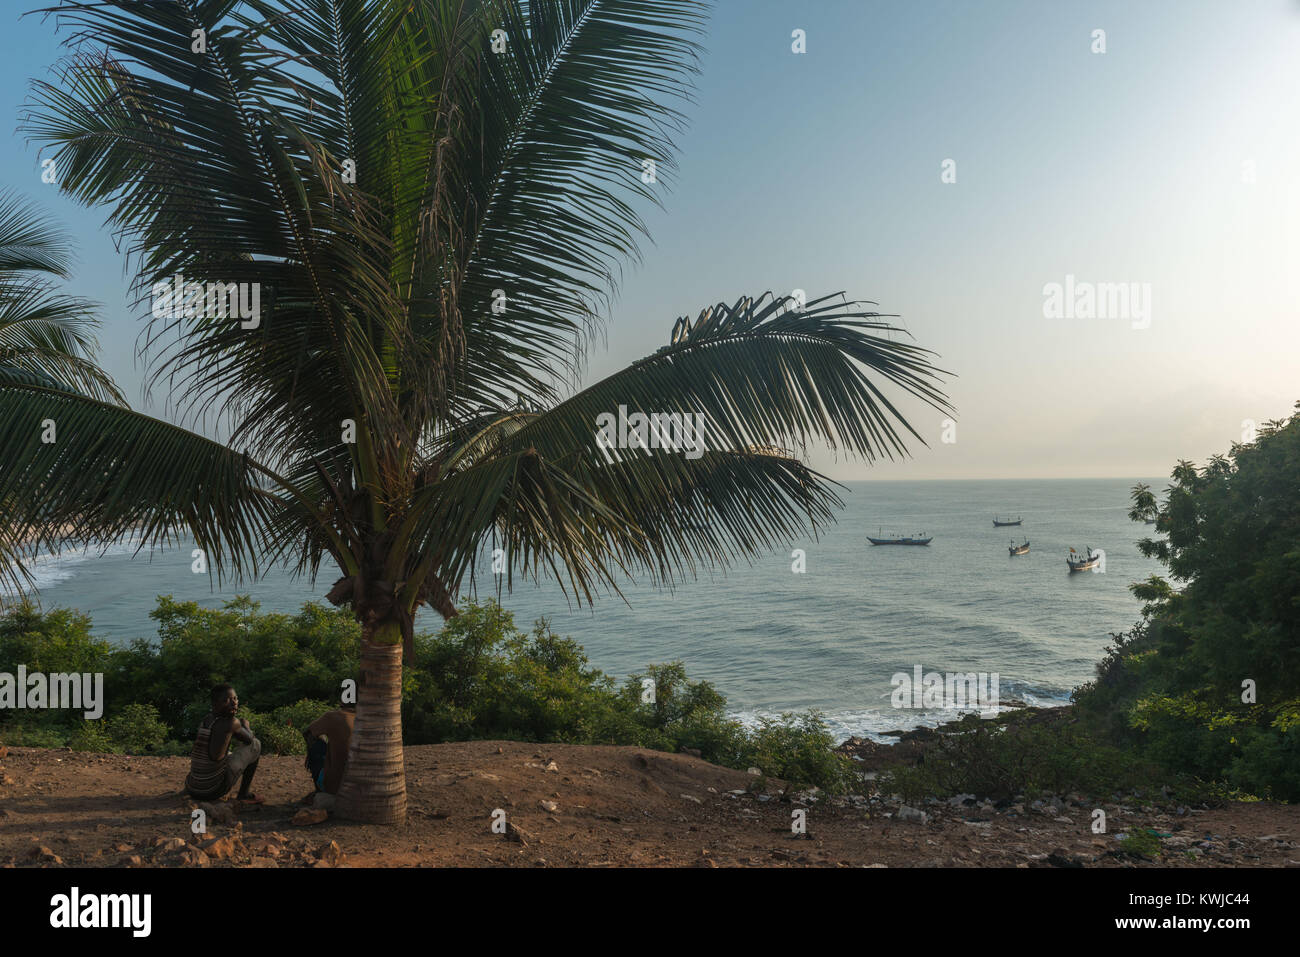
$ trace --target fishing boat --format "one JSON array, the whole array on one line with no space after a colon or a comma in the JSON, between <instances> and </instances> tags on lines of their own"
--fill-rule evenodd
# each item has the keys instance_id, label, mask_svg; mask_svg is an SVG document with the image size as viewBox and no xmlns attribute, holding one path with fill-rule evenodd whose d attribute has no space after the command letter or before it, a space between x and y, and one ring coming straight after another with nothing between
<instances>
[{"instance_id":1,"label":"fishing boat","mask_svg":"<svg viewBox=\"0 0 1300 957\"><path fill-rule=\"evenodd\" d=\"M932 536L924 537L924 533L906 536L898 535L885 535L881 529L876 537L867 536L868 540L873 546L882 545L903 545L928 546L932 540Z\"/></svg>"},{"instance_id":2,"label":"fishing boat","mask_svg":"<svg viewBox=\"0 0 1300 957\"><path fill-rule=\"evenodd\" d=\"M1074 548L1070 548L1070 554L1067 558L1067 563L1070 572L1079 572L1097 568L1101 561L1102 556L1090 546L1087 549L1087 558L1079 557Z\"/></svg>"},{"instance_id":3,"label":"fishing boat","mask_svg":"<svg viewBox=\"0 0 1300 957\"><path fill-rule=\"evenodd\" d=\"M1030 544L1027 539L1022 545L1015 545L1013 540L1009 548L1009 552L1011 556L1015 556L1027 554L1030 549Z\"/></svg>"},{"instance_id":4,"label":"fishing boat","mask_svg":"<svg viewBox=\"0 0 1300 957\"><path fill-rule=\"evenodd\" d=\"M1014 520L1000 520L995 516L993 520L993 526L997 527L1021 526L1022 522L1020 515Z\"/></svg>"}]
</instances>

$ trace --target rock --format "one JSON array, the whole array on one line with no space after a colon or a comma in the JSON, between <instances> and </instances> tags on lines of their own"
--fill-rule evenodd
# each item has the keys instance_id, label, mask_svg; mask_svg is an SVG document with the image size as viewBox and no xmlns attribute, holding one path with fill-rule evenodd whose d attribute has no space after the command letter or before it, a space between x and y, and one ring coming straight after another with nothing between
<instances>
[{"instance_id":1,"label":"rock","mask_svg":"<svg viewBox=\"0 0 1300 957\"><path fill-rule=\"evenodd\" d=\"M323 822L328 819L328 813L325 809L309 808L304 808L297 812L291 820L291 824L298 826L312 826Z\"/></svg>"},{"instance_id":2,"label":"rock","mask_svg":"<svg viewBox=\"0 0 1300 957\"><path fill-rule=\"evenodd\" d=\"M202 868L206 868L210 866L210 860L207 854L199 848L193 846L187 845L180 853L178 857L179 862L185 865Z\"/></svg>"},{"instance_id":3,"label":"rock","mask_svg":"<svg viewBox=\"0 0 1300 957\"><path fill-rule=\"evenodd\" d=\"M122 859L119 863L121 866L130 867L139 867L143 866L142 858L138 855L132 855Z\"/></svg>"},{"instance_id":4,"label":"rock","mask_svg":"<svg viewBox=\"0 0 1300 957\"><path fill-rule=\"evenodd\" d=\"M1065 868L1082 868L1084 865L1082 861L1077 858L1069 857L1063 849L1058 849L1048 855L1046 859L1049 864L1054 867Z\"/></svg>"},{"instance_id":5,"label":"rock","mask_svg":"<svg viewBox=\"0 0 1300 957\"><path fill-rule=\"evenodd\" d=\"M543 809L551 813L557 813L559 806L557 802L548 800L542 800L538 802Z\"/></svg>"},{"instance_id":6,"label":"rock","mask_svg":"<svg viewBox=\"0 0 1300 957\"><path fill-rule=\"evenodd\" d=\"M26 856L26 860L37 862L43 865L60 865L63 863L62 859L46 846L42 845L31 849Z\"/></svg>"},{"instance_id":7,"label":"rock","mask_svg":"<svg viewBox=\"0 0 1300 957\"><path fill-rule=\"evenodd\" d=\"M120 853L129 851L133 848L131 845L124 843L120 843L114 846L113 850Z\"/></svg>"},{"instance_id":8,"label":"rock","mask_svg":"<svg viewBox=\"0 0 1300 957\"><path fill-rule=\"evenodd\" d=\"M336 841L331 840L328 844L322 846L317 852L318 861L317 866L337 867L342 865L346 859L340 847Z\"/></svg>"},{"instance_id":9,"label":"rock","mask_svg":"<svg viewBox=\"0 0 1300 957\"><path fill-rule=\"evenodd\" d=\"M0 744L0 760L2 760L7 756L9 752L9 747Z\"/></svg>"},{"instance_id":10,"label":"rock","mask_svg":"<svg viewBox=\"0 0 1300 957\"><path fill-rule=\"evenodd\" d=\"M751 775L758 776L762 776L762 770L756 767L751 767L747 769L747 773Z\"/></svg>"},{"instance_id":11,"label":"rock","mask_svg":"<svg viewBox=\"0 0 1300 957\"><path fill-rule=\"evenodd\" d=\"M929 818L928 814L920 810L907 805L901 805L896 816L899 821L912 821L923 824L927 822Z\"/></svg>"},{"instance_id":12,"label":"rock","mask_svg":"<svg viewBox=\"0 0 1300 957\"><path fill-rule=\"evenodd\" d=\"M231 836L226 836L209 841L200 848L210 858L218 860L225 860L232 859L239 854L248 852L241 841Z\"/></svg>"},{"instance_id":13,"label":"rock","mask_svg":"<svg viewBox=\"0 0 1300 957\"><path fill-rule=\"evenodd\" d=\"M947 802L950 806L957 807L969 805L974 805L976 802L976 797L974 794L962 793L949 798Z\"/></svg>"},{"instance_id":14,"label":"rock","mask_svg":"<svg viewBox=\"0 0 1300 957\"><path fill-rule=\"evenodd\" d=\"M336 796L325 792L318 792L313 797L312 808L328 811L333 810L336 802Z\"/></svg>"},{"instance_id":15,"label":"rock","mask_svg":"<svg viewBox=\"0 0 1300 957\"><path fill-rule=\"evenodd\" d=\"M697 804L702 804L702 800L700 798L684 793L680 793L679 797L693 802Z\"/></svg>"},{"instance_id":16,"label":"rock","mask_svg":"<svg viewBox=\"0 0 1300 957\"><path fill-rule=\"evenodd\" d=\"M154 843L161 854L170 854L178 852L188 846L186 841L180 838L157 838Z\"/></svg>"},{"instance_id":17,"label":"rock","mask_svg":"<svg viewBox=\"0 0 1300 957\"><path fill-rule=\"evenodd\" d=\"M279 858L283 851L281 845L269 840L265 840L251 848L254 855L260 855L272 858Z\"/></svg>"}]
</instances>

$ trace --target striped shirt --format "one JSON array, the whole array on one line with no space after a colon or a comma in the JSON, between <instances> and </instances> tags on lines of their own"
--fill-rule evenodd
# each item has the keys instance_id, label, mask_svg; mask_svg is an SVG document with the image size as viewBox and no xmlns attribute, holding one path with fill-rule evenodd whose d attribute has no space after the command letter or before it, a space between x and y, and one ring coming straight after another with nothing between
<instances>
[{"instance_id":1,"label":"striped shirt","mask_svg":"<svg viewBox=\"0 0 1300 957\"><path fill-rule=\"evenodd\" d=\"M221 797L230 787L228 764L228 754L224 753L217 759L210 758L210 747L213 725L219 718L210 712L201 722L191 755L191 769L185 781L185 789L193 796L206 798Z\"/></svg>"}]
</instances>

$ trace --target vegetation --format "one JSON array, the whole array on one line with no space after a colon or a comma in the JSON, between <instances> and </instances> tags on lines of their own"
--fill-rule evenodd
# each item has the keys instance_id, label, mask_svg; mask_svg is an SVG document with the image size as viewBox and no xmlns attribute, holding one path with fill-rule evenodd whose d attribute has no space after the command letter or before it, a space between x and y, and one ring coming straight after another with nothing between
<instances>
[{"instance_id":1,"label":"vegetation","mask_svg":"<svg viewBox=\"0 0 1300 957\"><path fill-rule=\"evenodd\" d=\"M866 458L904 453L905 423L889 391L947 410L936 368L878 311L835 297L744 296L679 322L666 345L624 370L568 395L620 269L645 233L637 208L658 200L674 169L674 145L708 7L706 0L481 0L463 5L409 0L246 0L240 4L69 0L56 8L71 54L51 80L36 80L22 128L55 162L66 195L104 208L130 254L137 294L154 315L142 340L149 366L183 423L212 422L226 442L0 366L0 491L7 536L107 544L135 534L151 545L192 537L215 576L252 577L269 562L339 576L328 596L360 622L360 684L352 760L337 799L339 815L374 822L402 821L406 805L397 702L420 677L413 616L422 605L454 617L453 599L482 548L499 545L512 576L553 576L584 601L630 572L663 583L755 554L824 526L840 503L830 484L787 450L821 442ZM597 419L618 409L702 416L708 427L703 455L627 451L607 457L596 441ZM210 297L232 286L260 291L260 307L237 317ZM440 707L437 727L462 726L481 698ZM163 285L178 276L208 292L203 306ZM59 424L58 445L42 444L38 424L50 418ZM502 711L505 723L566 718Z\"/></svg>"},{"instance_id":2,"label":"vegetation","mask_svg":"<svg viewBox=\"0 0 1300 957\"><path fill-rule=\"evenodd\" d=\"M0 193L0 382L17 381L75 390L112 403L122 399L111 379L90 360L98 348L93 332L98 322L94 303L60 292L55 281L69 278L72 253L67 239L42 211L11 193ZM24 575L22 559L33 554L44 543L36 533L22 538L11 522L0 520L0 581ZM17 499L0 497L0 519L4 518L19 506ZM41 421L35 434L48 433L50 423Z\"/></svg>"},{"instance_id":3,"label":"vegetation","mask_svg":"<svg viewBox=\"0 0 1300 957\"><path fill-rule=\"evenodd\" d=\"M1140 801L1158 798L1191 805L1222 799L1222 791L1108 741L1076 723L1067 709L1056 713L1013 712L990 721L972 714L941 734L915 767L896 767L882 777L880 789L883 793L896 793L911 801L967 794L997 802L1073 793L1099 800L1131 796Z\"/></svg>"},{"instance_id":4,"label":"vegetation","mask_svg":"<svg viewBox=\"0 0 1300 957\"><path fill-rule=\"evenodd\" d=\"M103 720L85 721L79 711L0 711L0 738L9 743L105 752L188 754L212 684L231 680L240 695L242 716L248 719L269 754L303 753L302 729L336 704L341 683L356 674L359 626L347 613L308 603L297 615L261 614L256 604L242 597L215 611L161 597L154 612L159 637L118 648L93 637L89 617L62 609L42 614L24 604L0 619L0 671L14 672L18 663L46 672L103 672L107 705ZM853 780L848 760L831 752L832 738L816 714L767 719L751 729L726 715L726 699L707 682L689 680L681 663L651 666L621 683L591 666L579 645L552 632L543 620L528 634L516 628L511 615L492 601L468 605L438 633L415 635L415 661L405 671L401 696L406 745L477 739L499 739L640 746L674 752L687 747L716 763L740 769L757 767L768 776L834 791L847 789Z\"/></svg>"},{"instance_id":5,"label":"vegetation","mask_svg":"<svg viewBox=\"0 0 1300 957\"><path fill-rule=\"evenodd\" d=\"M1002 728L976 721L966 732L945 737L918 768L896 771L886 785L914 797L969 792L985 795L1073 790L1096 794L1156 790L1184 804L1222 796L1300 801L1300 486L1300 414L1264 424L1252 442L1236 444L1201 468L1179 461L1162 504L1146 484L1133 488L1132 520L1154 519L1157 536L1139 541L1141 552L1166 564L1171 579L1156 575L1130 588L1144 603L1143 618L1131 631L1117 636L1091 682L1076 690L1068 724L1039 724Z\"/></svg>"},{"instance_id":6,"label":"vegetation","mask_svg":"<svg viewBox=\"0 0 1300 957\"><path fill-rule=\"evenodd\" d=\"M1172 581L1158 575L1133 586L1133 593L1146 602L1143 621L1118 639L1098 669L1097 679L1076 693L1077 709L1089 726L1159 762L1248 793L1290 801L1300 800L1300 487L1300 415L1264 424L1253 442L1237 444L1199 469L1180 461L1161 505L1153 513L1154 495L1145 487L1134 488L1134 517L1155 516L1157 537L1144 539L1138 546L1167 565Z\"/></svg>"}]
</instances>

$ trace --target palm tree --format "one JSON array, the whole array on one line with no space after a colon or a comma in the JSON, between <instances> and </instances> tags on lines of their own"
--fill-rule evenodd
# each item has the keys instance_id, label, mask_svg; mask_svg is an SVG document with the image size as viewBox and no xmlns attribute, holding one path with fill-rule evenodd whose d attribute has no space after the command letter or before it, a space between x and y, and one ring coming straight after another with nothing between
<instances>
[{"instance_id":1,"label":"palm tree","mask_svg":"<svg viewBox=\"0 0 1300 957\"><path fill-rule=\"evenodd\" d=\"M839 501L826 479L780 449L818 440L870 458L903 453L906 425L882 386L947 409L926 351L899 338L884 315L834 296L803 304L768 294L718 304L675 326L669 345L596 384L577 389L583 347L605 313L616 272L645 233L635 202L654 201L673 168L674 140L691 87L707 5L699 0L324 0L168 3L111 0L58 7L73 49L57 82L36 82L24 129L53 153L62 189L85 202L105 204L132 253L142 303L174 274L202 284L259 283L263 312L245 323L210 309L154 309L143 348L190 420L220 423L222 442L88 397L10 377L0 382L0 458L17 463L0 488L22 505L19 524L52 535L58 521L99 543L136 531L147 543L191 535L217 574L244 578L275 562L314 577L327 557L341 573L327 597L351 608L363 628L356 722L338 814L368 822L400 822L406 811L400 716L402 648L410 649L416 609L429 605L446 617L483 547L502 547L512 577L552 576L582 602L636 572L663 583L766 550L827 523ZM607 450L597 442L597 417L620 410L704 415L708 451L695 457L662 450ZM33 421L53 415L62 421L57 458L26 438Z\"/></svg>"},{"instance_id":2,"label":"palm tree","mask_svg":"<svg viewBox=\"0 0 1300 957\"><path fill-rule=\"evenodd\" d=\"M1153 524L1159 518L1159 504L1149 485L1142 483L1137 483L1131 490L1132 507L1128 513L1129 520L1136 522L1141 521L1147 524Z\"/></svg>"},{"instance_id":3,"label":"palm tree","mask_svg":"<svg viewBox=\"0 0 1300 957\"><path fill-rule=\"evenodd\" d=\"M0 193L0 375L77 391L112 403L123 400L110 378L91 361L98 347L93 331L98 321L94 303L58 291L54 280L70 277L71 249L65 237L38 208L12 193ZM25 583L22 555L31 556L45 541L16 538L6 523L0 523L0 585L10 585L20 590ZM0 509L8 510L9 503L0 499Z\"/></svg>"}]
</instances>

